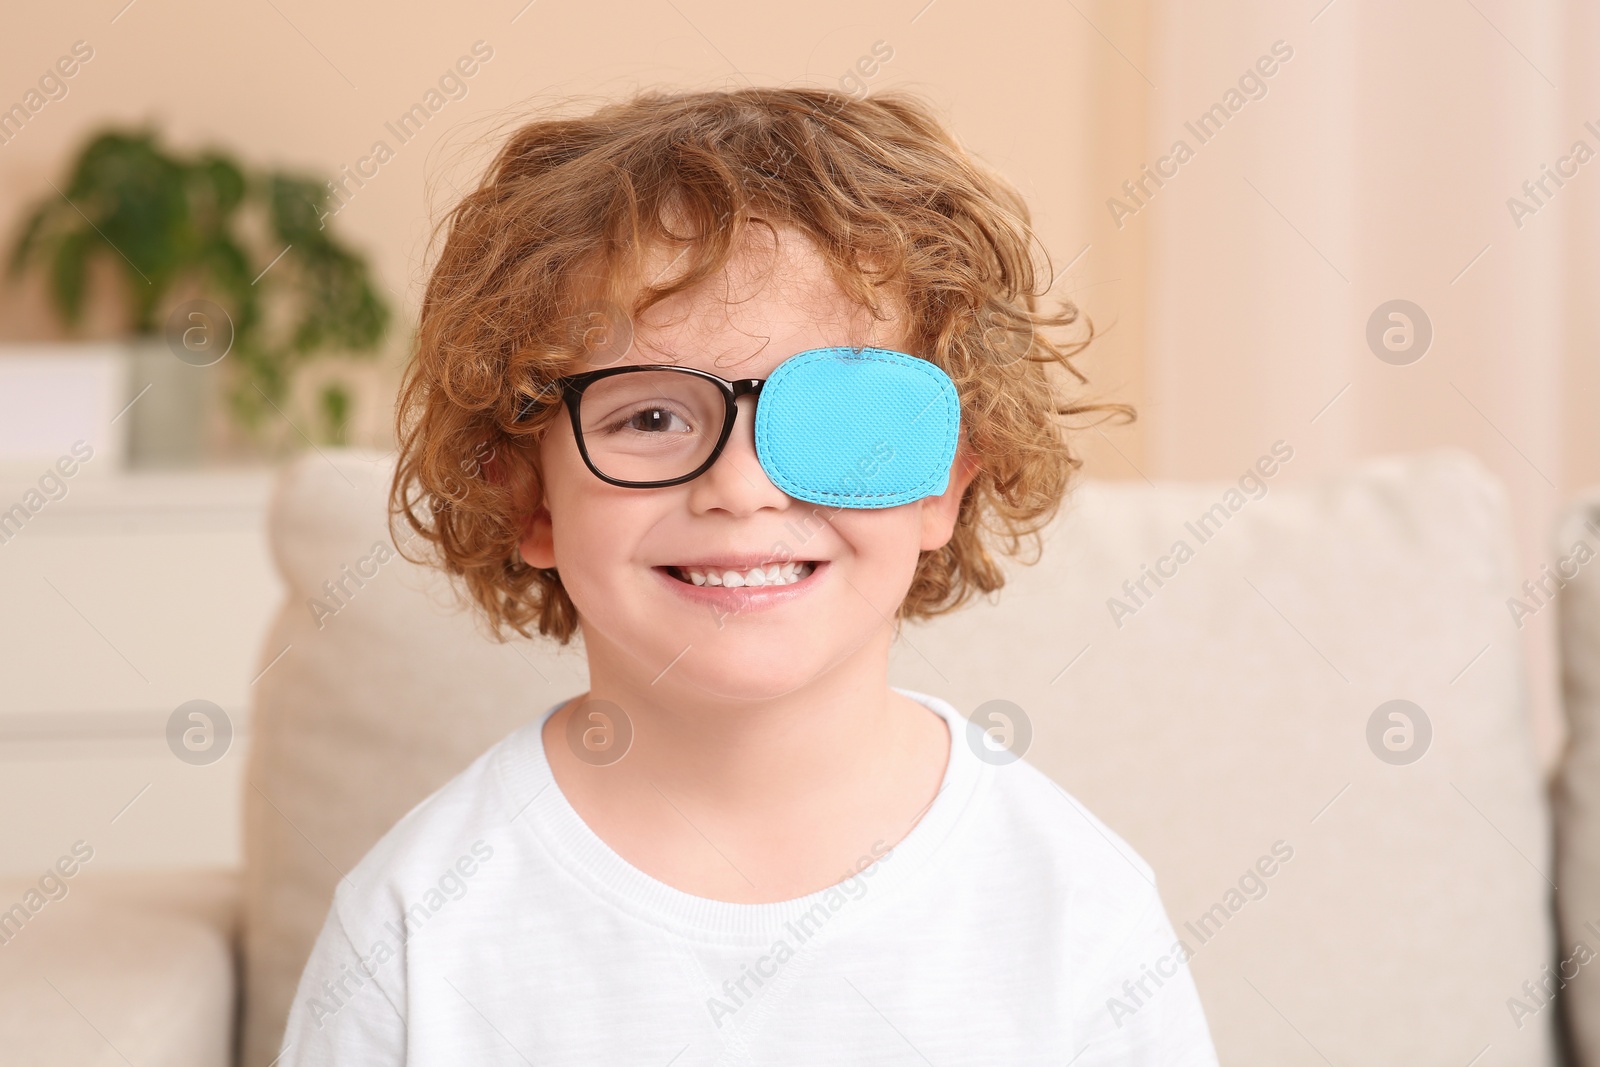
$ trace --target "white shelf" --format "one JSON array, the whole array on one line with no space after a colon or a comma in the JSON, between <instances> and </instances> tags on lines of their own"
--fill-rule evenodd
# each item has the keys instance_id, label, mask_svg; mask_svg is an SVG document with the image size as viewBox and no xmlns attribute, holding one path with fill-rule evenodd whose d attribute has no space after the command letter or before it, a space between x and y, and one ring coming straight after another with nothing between
<instances>
[{"instance_id":1,"label":"white shelf","mask_svg":"<svg viewBox=\"0 0 1600 1067\"><path fill-rule=\"evenodd\" d=\"M249 687L263 643L285 593L268 553L266 518L276 468L138 472L66 479L67 495L47 502L0 542L0 659L7 685L0 686L0 875L30 873L79 838L90 838L108 868L237 862L240 775L248 742ZM235 744L217 764L197 768L179 760L166 749L165 721L176 706L197 697L219 704L235 724ZM21 500L37 479L0 478L0 514ZM137 793L141 799L117 813Z\"/></svg>"}]
</instances>

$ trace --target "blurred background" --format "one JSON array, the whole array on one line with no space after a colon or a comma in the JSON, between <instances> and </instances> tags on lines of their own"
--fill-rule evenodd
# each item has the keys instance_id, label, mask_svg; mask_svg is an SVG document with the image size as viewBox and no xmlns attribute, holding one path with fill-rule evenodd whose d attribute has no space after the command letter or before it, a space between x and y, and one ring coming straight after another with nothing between
<instances>
[{"instance_id":1,"label":"blurred background","mask_svg":"<svg viewBox=\"0 0 1600 1067\"><path fill-rule=\"evenodd\" d=\"M0 221L8 270L0 294L0 508L26 512L0 527L0 874L27 875L54 861L82 824L117 813L94 847L100 869L237 863L251 688L274 663L264 644L283 595L263 523L274 473L293 456L346 446L391 449L393 393L410 347L432 230L520 114L562 99L577 109L653 86L820 85L860 94L907 87L929 97L965 144L1023 190L1050 262L1051 298L1071 296L1104 333L1079 360L1093 396L1135 404L1139 419L1083 432L1086 476L1111 482L1235 481L1280 442L1293 449L1272 490L1389 454L1451 445L1475 455L1508 493L1519 586L1559 563L1549 530L1563 501L1600 478L1600 69L1600 7L1591 2L1301 0L1291 3L1070 0L1065 4L823 3L762 9L710 0L572 5L553 0L419 4L112 0L14 10L0 53ZM1510 612L1525 658L1530 728L1541 767L1553 766L1564 740L1550 598L1530 596ZM233 756L196 769L136 740L164 736L176 707L200 698L226 711Z\"/></svg>"}]
</instances>

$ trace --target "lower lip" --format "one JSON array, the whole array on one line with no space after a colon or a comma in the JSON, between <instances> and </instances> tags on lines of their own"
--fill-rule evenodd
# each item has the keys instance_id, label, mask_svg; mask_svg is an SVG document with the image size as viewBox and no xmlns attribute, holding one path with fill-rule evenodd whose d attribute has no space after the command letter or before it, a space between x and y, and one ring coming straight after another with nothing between
<instances>
[{"instance_id":1,"label":"lower lip","mask_svg":"<svg viewBox=\"0 0 1600 1067\"><path fill-rule=\"evenodd\" d=\"M655 574L675 592L692 602L714 608L727 613L744 613L760 611L791 602L805 595L817 586L831 564L825 561L818 561L809 575L800 581L780 586L746 586L733 588L722 586L696 585L678 580L664 567L651 568Z\"/></svg>"}]
</instances>

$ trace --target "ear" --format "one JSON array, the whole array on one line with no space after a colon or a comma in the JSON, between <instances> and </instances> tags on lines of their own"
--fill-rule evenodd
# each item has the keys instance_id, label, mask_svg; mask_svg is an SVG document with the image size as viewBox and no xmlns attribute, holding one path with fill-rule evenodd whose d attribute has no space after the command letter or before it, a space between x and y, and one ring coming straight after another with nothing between
<instances>
[{"instance_id":1,"label":"ear","mask_svg":"<svg viewBox=\"0 0 1600 1067\"><path fill-rule=\"evenodd\" d=\"M540 569L548 569L556 566L553 544L553 529L549 510L542 505L523 519L523 536L519 546L519 553L522 559L531 566Z\"/></svg>"},{"instance_id":2,"label":"ear","mask_svg":"<svg viewBox=\"0 0 1600 1067\"><path fill-rule=\"evenodd\" d=\"M542 502L521 514L519 556L531 566L542 570L555 567L552 520L548 507ZM501 464L499 455L494 455L484 465L484 474L489 480L502 484L514 481L513 495L523 509L529 508L527 502L542 495L539 491L537 463L532 470L513 463ZM536 448L533 453L536 461L538 453Z\"/></svg>"},{"instance_id":3,"label":"ear","mask_svg":"<svg viewBox=\"0 0 1600 1067\"><path fill-rule=\"evenodd\" d=\"M930 496L920 500L922 528L921 550L927 551L942 548L951 538L958 518L960 506L966 490L981 467L962 439L958 443L946 491L938 496Z\"/></svg>"}]
</instances>

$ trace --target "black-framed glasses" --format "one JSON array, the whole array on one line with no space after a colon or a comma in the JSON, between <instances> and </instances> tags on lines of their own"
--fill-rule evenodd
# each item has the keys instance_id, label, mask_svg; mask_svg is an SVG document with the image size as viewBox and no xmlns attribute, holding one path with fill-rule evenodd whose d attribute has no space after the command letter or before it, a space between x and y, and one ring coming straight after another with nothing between
<instances>
[{"instance_id":1,"label":"black-framed glasses","mask_svg":"<svg viewBox=\"0 0 1600 1067\"><path fill-rule=\"evenodd\" d=\"M598 369L556 378L546 389L560 388L580 452L588 468L606 483L633 488L663 487L687 482L707 471L722 453L736 423L738 397L759 394L766 379L729 380L703 370L673 365L650 364ZM529 398L517 415L519 421L528 418L538 398Z\"/></svg>"}]
</instances>

